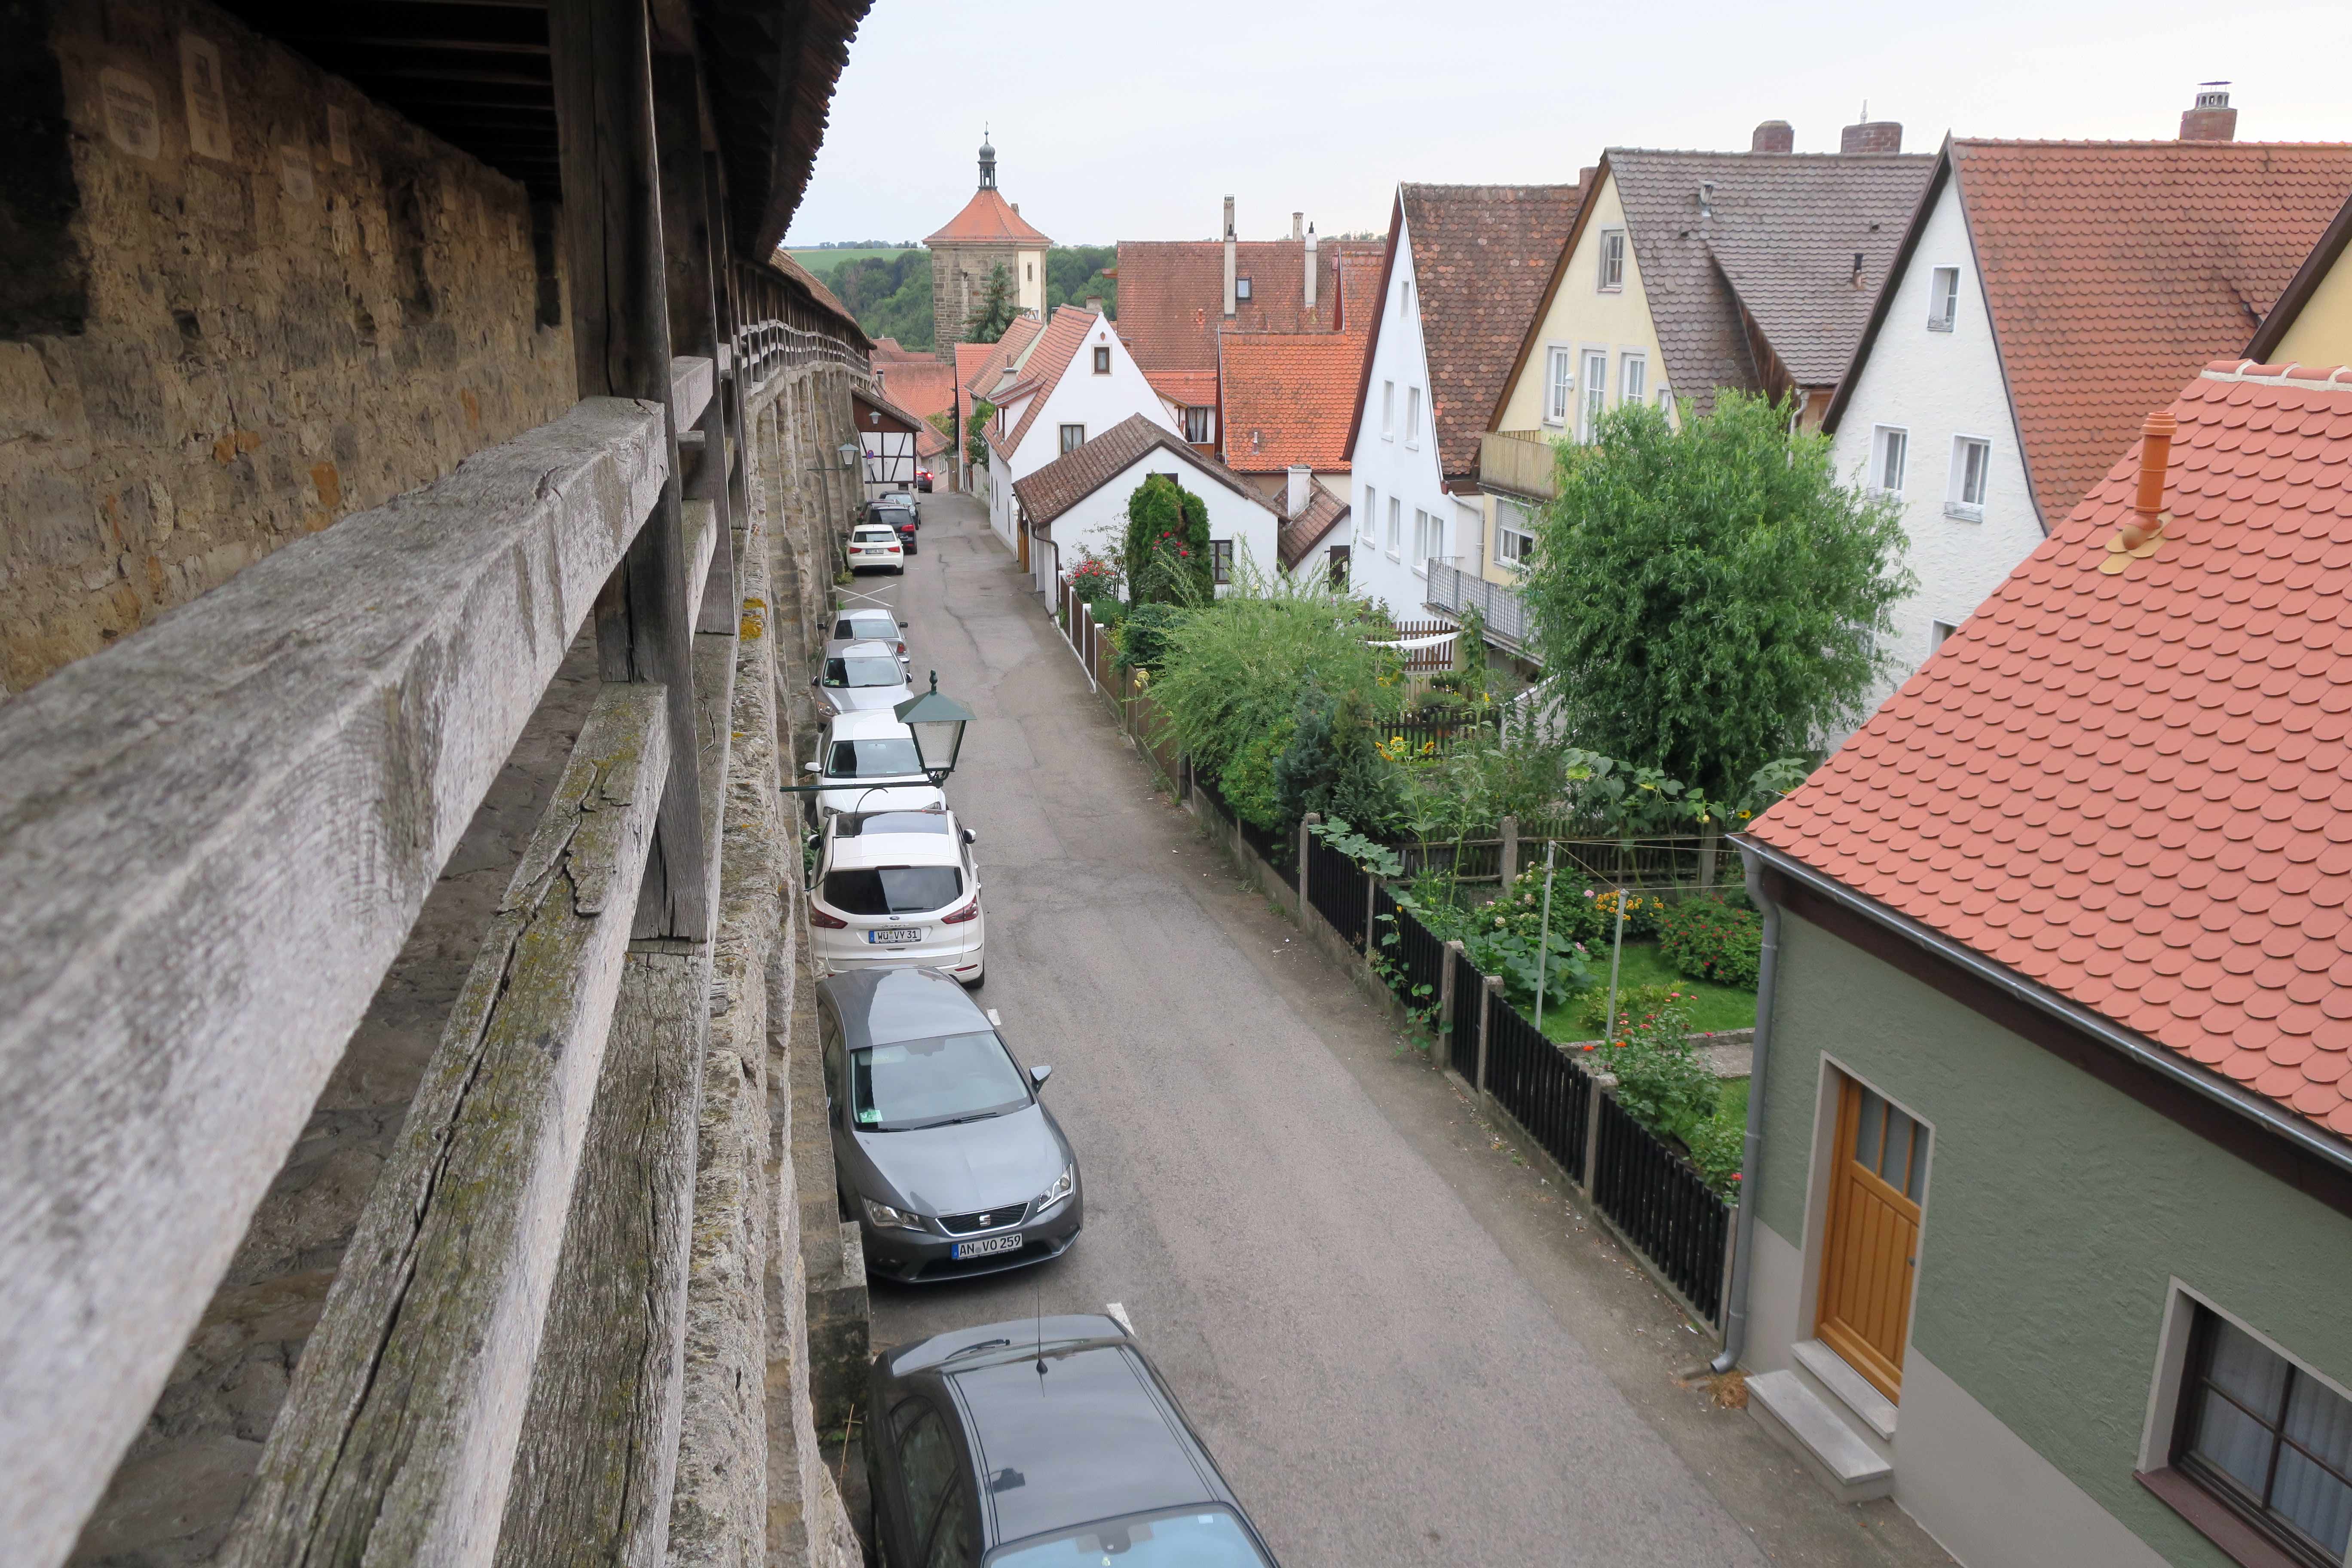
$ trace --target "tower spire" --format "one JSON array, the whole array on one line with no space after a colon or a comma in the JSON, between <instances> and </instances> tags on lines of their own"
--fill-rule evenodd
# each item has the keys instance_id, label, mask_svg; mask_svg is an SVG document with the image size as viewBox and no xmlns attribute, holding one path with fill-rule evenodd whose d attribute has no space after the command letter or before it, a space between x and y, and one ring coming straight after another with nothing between
<instances>
[{"instance_id":1,"label":"tower spire","mask_svg":"<svg viewBox=\"0 0 2352 1568\"><path fill-rule=\"evenodd\" d=\"M995 151L989 142L987 126L984 122L982 143L979 150L979 190L994 190L997 186Z\"/></svg>"}]
</instances>

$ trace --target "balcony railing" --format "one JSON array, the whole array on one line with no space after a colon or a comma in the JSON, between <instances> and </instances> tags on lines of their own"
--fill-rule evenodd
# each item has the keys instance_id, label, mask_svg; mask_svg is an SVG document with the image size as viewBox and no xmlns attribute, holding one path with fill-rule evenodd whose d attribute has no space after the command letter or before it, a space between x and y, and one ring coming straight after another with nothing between
<instances>
[{"instance_id":1,"label":"balcony railing","mask_svg":"<svg viewBox=\"0 0 2352 1568\"><path fill-rule=\"evenodd\" d=\"M1486 641L1511 653L1527 656L1531 628L1521 597L1511 588L1486 581L1477 572L1465 569L1444 558L1430 558L1426 563L1427 584L1425 604L1430 607L1458 619L1466 608L1475 607L1484 619Z\"/></svg>"},{"instance_id":2,"label":"balcony railing","mask_svg":"<svg viewBox=\"0 0 2352 1568\"><path fill-rule=\"evenodd\" d=\"M1479 484L1486 489L1538 500L1549 500L1557 494L1554 437L1542 431L1489 431L1481 436Z\"/></svg>"}]
</instances>

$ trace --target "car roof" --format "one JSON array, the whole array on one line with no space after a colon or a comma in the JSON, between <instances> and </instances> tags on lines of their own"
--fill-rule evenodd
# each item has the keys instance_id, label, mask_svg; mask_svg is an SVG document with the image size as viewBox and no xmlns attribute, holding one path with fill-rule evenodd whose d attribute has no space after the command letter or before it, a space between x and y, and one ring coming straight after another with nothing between
<instances>
[{"instance_id":1,"label":"car roof","mask_svg":"<svg viewBox=\"0 0 2352 1568\"><path fill-rule=\"evenodd\" d=\"M855 524L856 531L869 535L879 532L890 532L895 539L895 530L888 523L867 521Z\"/></svg>"},{"instance_id":2,"label":"car roof","mask_svg":"<svg viewBox=\"0 0 2352 1568\"><path fill-rule=\"evenodd\" d=\"M912 730L898 720L894 712L885 708L841 713L829 721L829 730L833 739L866 739L897 735L912 739Z\"/></svg>"},{"instance_id":3,"label":"car roof","mask_svg":"<svg viewBox=\"0 0 2352 1568\"><path fill-rule=\"evenodd\" d=\"M999 1543L1136 1512L1230 1500L1211 1463L1164 1399L1138 1349L1124 1337L1045 1349L1041 1377L1035 1350L979 1356L938 1369L961 1402L991 1521L990 1540Z\"/></svg>"},{"instance_id":4,"label":"car roof","mask_svg":"<svg viewBox=\"0 0 2352 1568\"><path fill-rule=\"evenodd\" d=\"M861 869L882 866L961 866L960 841L952 835L891 833L834 837L830 864L835 869Z\"/></svg>"},{"instance_id":5,"label":"car roof","mask_svg":"<svg viewBox=\"0 0 2352 1568\"><path fill-rule=\"evenodd\" d=\"M858 608L836 610L834 614L835 620L879 619L887 620L895 626L898 624L895 614L888 609L878 606L863 606Z\"/></svg>"},{"instance_id":6,"label":"car roof","mask_svg":"<svg viewBox=\"0 0 2352 1568\"><path fill-rule=\"evenodd\" d=\"M844 972L820 983L819 990L833 1001L842 1024L845 1047L852 1050L908 1039L922 1039L992 1028L985 1014L955 979L933 968L896 967Z\"/></svg>"},{"instance_id":7,"label":"car roof","mask_svg":"<svg viewBox=\"0 0 2352 1568\"><path fill-rule=\"evenodd\" d=\"M886 642L869 638L850 640L828 647L826 658L866 657L887 659L895 663L897 657L894 649Z\"/></svg>"}]
</instances>

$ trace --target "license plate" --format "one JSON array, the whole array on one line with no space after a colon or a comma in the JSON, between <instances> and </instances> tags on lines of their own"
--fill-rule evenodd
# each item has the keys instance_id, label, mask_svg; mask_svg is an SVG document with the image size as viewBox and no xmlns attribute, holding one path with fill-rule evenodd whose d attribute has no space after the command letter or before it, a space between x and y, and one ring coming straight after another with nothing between
<instances>
[{"instance_id":1,"label":"license plate","mask_svg":"<svg viewBox=\"0 0 2352 1568\"><path fill-rule=\"evenodd\" d=\"M924 934L924 928L883 928L871 930L867 933L869 943L878 945L911 944L920 942Z\"/></svg>"},{"instance_id":2,"label":"license plate","mask_svg":"<svg viewBox=\"0 0 2352 1568\"><path fill-rule=\"evenodd\" d=\"M989 1256L1020 1250L1024 1239L1016 1234L955 1244L951 1251L952 1258L959 1260Z\"/></svg>"}]
</instances>

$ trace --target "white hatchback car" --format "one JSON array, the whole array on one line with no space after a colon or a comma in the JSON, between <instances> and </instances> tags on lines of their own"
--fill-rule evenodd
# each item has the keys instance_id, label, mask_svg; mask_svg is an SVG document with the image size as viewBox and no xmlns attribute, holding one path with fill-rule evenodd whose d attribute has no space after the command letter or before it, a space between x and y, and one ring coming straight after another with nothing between
<instances>
[{"instance_id":1,"label":"white hatchback car","mask_svg":"<svg viewBox=\"0 0 2352 1568\"><path fill-rule=\"evenodd\" d=\"M803 765L813 783L825 786L814 798L818 817L847 812L914 811L944 806L944 796L923 772L912 732L889 709L839 713L826 721L818 758Z\"/></svg>"},{"instance_id":2,"label":"white hatchback car","mask_svg":"<svg viewBox=\"0 0 2352 1568\"><path fill-rule=\"evenodd\" d=\"M848 565L853 572L869 569L887 569L904 574L904 548L896 528L881 524L860 524L854 528L847 547Z\"/></svg>"},{"instance_id":3,"label":"white hatchback car","mask_svg":"<svg viewBox=\"0 0 2352 1568\"><path fill-rule=\"evenodd\" d=\"M985 920L972 846L977 837L942 806L928 810L888 810L840 814L825 822L810 888L809 917L814 961L819 979L853 969L914 966L938 968L975 990L984 982Z\"/></svg>"}]
</instances>

